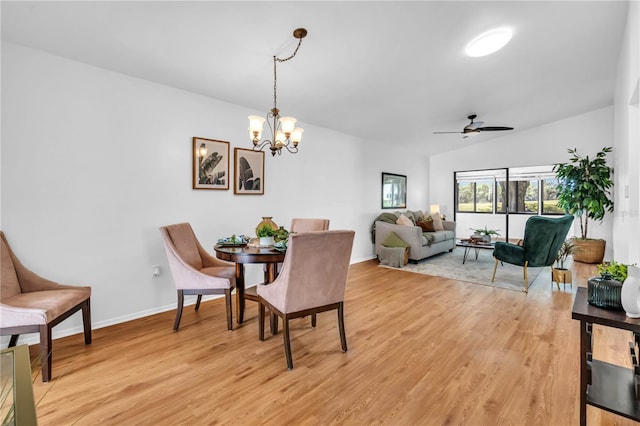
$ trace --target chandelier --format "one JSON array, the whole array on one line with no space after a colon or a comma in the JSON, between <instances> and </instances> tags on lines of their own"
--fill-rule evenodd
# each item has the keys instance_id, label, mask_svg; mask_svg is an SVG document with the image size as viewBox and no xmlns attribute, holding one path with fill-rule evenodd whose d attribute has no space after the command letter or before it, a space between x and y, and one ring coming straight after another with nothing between
<instances>
[{"instance_id":1,"label":"chandelier","mask_svg":"<svg viewBox=\"0 0 640 426\"><path fill-rule=\"evenodd\" d=\"M298 152L298 145L301 139L304 129L295 126L297 120L293 117L288 116L284 117L280 117L280 112L277 107L277 73L276 68L278 62L285 62L291 60L297 53L303 39L307 34L307 30L303 28L299 28L293 31L293 36L299 40L298 44L292 55L286 58L277 58L274 54L273 58L274 80L274 106L267 115L267 120L263 117L254 115L249 116L249 131L250 137L253 143L253 151L260 151L268 146L271 151L272 156L281 155L283 148L294 154ZM269 135L270 139L261 140L265 119L270 127Z\"/></svg>"}]
</instances>

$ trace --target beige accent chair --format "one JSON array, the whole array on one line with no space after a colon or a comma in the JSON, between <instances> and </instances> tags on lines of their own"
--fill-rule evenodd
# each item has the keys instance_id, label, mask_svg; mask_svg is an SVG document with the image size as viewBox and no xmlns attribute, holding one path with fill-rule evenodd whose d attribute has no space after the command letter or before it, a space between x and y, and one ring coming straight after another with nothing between
<instances>
[{"instance_id":1,"label":"beige accent chair","mask_svg":"<svg viewBox=\"0 0 640 426\"><path fill-rule=\"evenodd\" d=\"M52 365L52 328L78 311L82 309L85 345L92 342L91 329L90 302L91 287L83 287L62 285L41 277L24 267L12 251L7 241L4 233L0 230L1 248L0 335L10 335L9 348L16 345L20 334L33 333L40 333L40 359L42 371L42 381L47 382L51 379Z\"/></svg>"},{"instance_id":2,"label":"beige accent chair","mask_svg":"<svg viewBox=\"0 0 640 426\"><path fill-rule=\"evenodd\" d=\"M160 229L178 297L177 310L174 325L174 331L178 331L183 309L185 295L198 295L194 311L199 311L202 295L217 294L225 294L226 313L228 330L232 330L232 307L231 292L235 287L235 268L234 264L218 259L206 252L197 239L189 223L181 223L162 227Z\"/></svg>"},{"instance_id":3,"label":"beige accent chair","mask_svg":"<svg viewBox=\"0 0 640 426\"><path fill-rule=\"evenodd\" d=\"M290 236L282 271L274 282L267 285L258 283L257 292L259 299L259 340L264 341L264 328L265 306L269 308L271 313L283 319L283 334L285 354L288 370L293 369L288 320L331 310L337 310L342 351L347 352L343 310L346 283L355 232L346 230L334 230L294 234Z\"/></svg>"}]
</instances>

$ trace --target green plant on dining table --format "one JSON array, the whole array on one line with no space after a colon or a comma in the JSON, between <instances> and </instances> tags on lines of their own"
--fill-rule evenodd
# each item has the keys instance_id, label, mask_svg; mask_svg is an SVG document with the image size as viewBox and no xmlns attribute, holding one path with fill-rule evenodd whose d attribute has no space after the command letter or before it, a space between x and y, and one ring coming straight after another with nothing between
<instances>
[{"instance_id":1,"label":"green plant on dining table","mask_svg":"<svg viewBox=\"0 0 640 426\"><path fill-rule=\"evenodd\" d=\"M272 227L265 223L265 224L260 225L260 226L256 231L256 235L261 238L268 237L272 237L275 235L275 231Z\"/></svg>"}]
</instances>

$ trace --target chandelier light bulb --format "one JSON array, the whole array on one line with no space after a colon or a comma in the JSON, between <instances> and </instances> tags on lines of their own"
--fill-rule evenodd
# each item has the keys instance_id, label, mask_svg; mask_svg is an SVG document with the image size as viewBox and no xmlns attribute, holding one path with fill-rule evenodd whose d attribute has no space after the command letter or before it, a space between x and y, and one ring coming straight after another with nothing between
<instances>
[{"instance_id":1,"label":"chandelier light bulb","mask_svg":"<svg viewBox=\"0 0 640 426\"><path fill-rule=\"evenodd\" d=\"M280 120L281 128L282 132L286 135L289 135L294 131L296 122L297 120L293 117L281 117Z\"/></svg>"},{"instance_id":2,"label":"chandelier light bulb","mask_svg":"<svg viewBox=\"0 0 640 426\"><path fill-rule=\"evenodd\" d=\"M293 143L294 147L300 142L302 137L302 133L304 132L304 128L296 127L293 131L290 137L290 138Z\"/></svg>"}]
</instances>

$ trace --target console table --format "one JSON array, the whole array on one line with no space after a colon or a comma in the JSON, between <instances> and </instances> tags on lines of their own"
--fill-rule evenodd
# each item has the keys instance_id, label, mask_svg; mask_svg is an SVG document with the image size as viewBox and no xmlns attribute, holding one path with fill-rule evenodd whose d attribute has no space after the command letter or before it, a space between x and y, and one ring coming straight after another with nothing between
<instances>
[{"instance_id":1,"label":"console table","mask_svg":"<svg viewBox=\"0 0 640 426\"><path fill-rule=\"evenodd\" d=\"M624 312L601 309L587 303L587 288L578 287L572 310L572 319L580 320L580 425L586 425L586 405L591 405L636 421L640 421L640 400L636 396L636 388L639 382L637 360L634 359L634 370L602 361L592 359L592 325L596 324L626 330L633 332L634 341L638 340L635 334L640 333L640 319L628 318ZM631 354L635 359L635 342L631 345Z\"/></svg>"}]
</instances>

